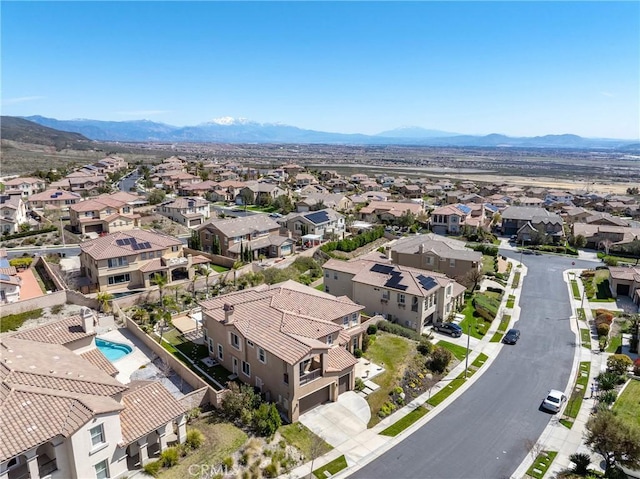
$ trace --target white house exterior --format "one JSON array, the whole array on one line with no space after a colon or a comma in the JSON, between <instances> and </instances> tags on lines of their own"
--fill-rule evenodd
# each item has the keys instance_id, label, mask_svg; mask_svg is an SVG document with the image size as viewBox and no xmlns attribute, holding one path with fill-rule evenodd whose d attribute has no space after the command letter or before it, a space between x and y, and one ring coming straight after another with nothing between
<instances>
[{"instance_id":1,"label":"white house exterior","mask_svg":"<svg viewBox=\"0 0 640 479\"><path fill-rule=\"evenodd\" d=\"M0 195L0 231L4 234L13 234L19 232L19 225L27 222L27 213L26 206L20 195Z\"/></svg>"}]
</instances>

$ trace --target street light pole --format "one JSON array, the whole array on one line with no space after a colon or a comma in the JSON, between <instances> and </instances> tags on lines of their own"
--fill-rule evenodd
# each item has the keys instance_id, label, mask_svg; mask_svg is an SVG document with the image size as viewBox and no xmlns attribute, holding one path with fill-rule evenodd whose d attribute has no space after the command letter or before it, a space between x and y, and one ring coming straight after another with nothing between
<instances>
[{"instance_id":1,"label":"street light pole","mask_svg":"<svg viewBox=\"0 0 640 479\"><path fill-rule=\"evenodd\" d=\"M465 365L465 374L464 378L466 379L467 378L468 364L469 355L470 339L470 325L471 327L470 321L467 325L467 335L468 333L467 342L466 354Z\"/></svg>"},{"instance_id":2,"label":"street light pole","mask_svg":"<svg viewBox=\"0 0 640 479\"><path fill-rule=\"evenodd\" d=\"M63 247L66 246L64 234L64 228L62 220L62 217L60 217L60 223L61 235Z\"/></svg>"}]
</instances>

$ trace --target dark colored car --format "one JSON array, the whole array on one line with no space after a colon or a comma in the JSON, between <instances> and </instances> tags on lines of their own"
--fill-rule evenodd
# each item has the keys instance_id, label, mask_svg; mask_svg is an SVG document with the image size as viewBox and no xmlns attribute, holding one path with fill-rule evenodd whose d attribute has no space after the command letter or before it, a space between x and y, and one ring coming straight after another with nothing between
<instances>
[{"instance_id":1,"label":"dark colored car","mask_svg":"<svg viewBox=\"0 0 640 479\"><path fill-rule=\"evenodd\" d=\"M517 329L509 329L505 335L502 341L506 344L516 344L520 336L520 331Z\"/></svg>"},{"instance_id":2,"label":"dark colored car","mask_svg":"<svg viewBox=\"0 0 640 479\"><path fill-rule=\"evenodd\" d=\"M445 333L450 335L453 337L460 337L462 334L462 329L459 325L452 323L440 323L442 324L435 325L434 328L437 331Z\"/></svg>"}]
</instances>

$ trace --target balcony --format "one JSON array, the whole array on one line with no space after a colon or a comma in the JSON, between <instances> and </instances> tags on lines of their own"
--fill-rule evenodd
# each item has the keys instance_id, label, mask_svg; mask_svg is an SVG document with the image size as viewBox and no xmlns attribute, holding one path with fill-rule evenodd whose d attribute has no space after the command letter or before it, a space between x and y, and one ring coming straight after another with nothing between
<instances>
[{"instance_id":1,"label":"balcony","mask_svg":"<svg viewBox=\"0 0 640 479\"><path fill-rule=\"evenodd\" d=\"M303 385L308 383L321 377L322 377L322 372L320 368L319 368L300 375L300 385Z\"/></svg>"}]
</instances>

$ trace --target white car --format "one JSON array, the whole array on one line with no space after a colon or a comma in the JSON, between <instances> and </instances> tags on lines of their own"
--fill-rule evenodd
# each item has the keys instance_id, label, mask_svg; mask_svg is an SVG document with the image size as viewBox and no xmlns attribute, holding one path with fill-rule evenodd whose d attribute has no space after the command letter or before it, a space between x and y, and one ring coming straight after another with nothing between
<instances>
[{"instance_id":1,"label":"white car","mask_svg":"<svg viewBox=\"0 0 640 479\"><path fill-rule=\"evenodd\" d=\"M559 412L563 403L567 401L567 397L560 390L551 389L545 399L543 400L542 405L543 408L553 412Z\"/></svg>"}]
</instances>

